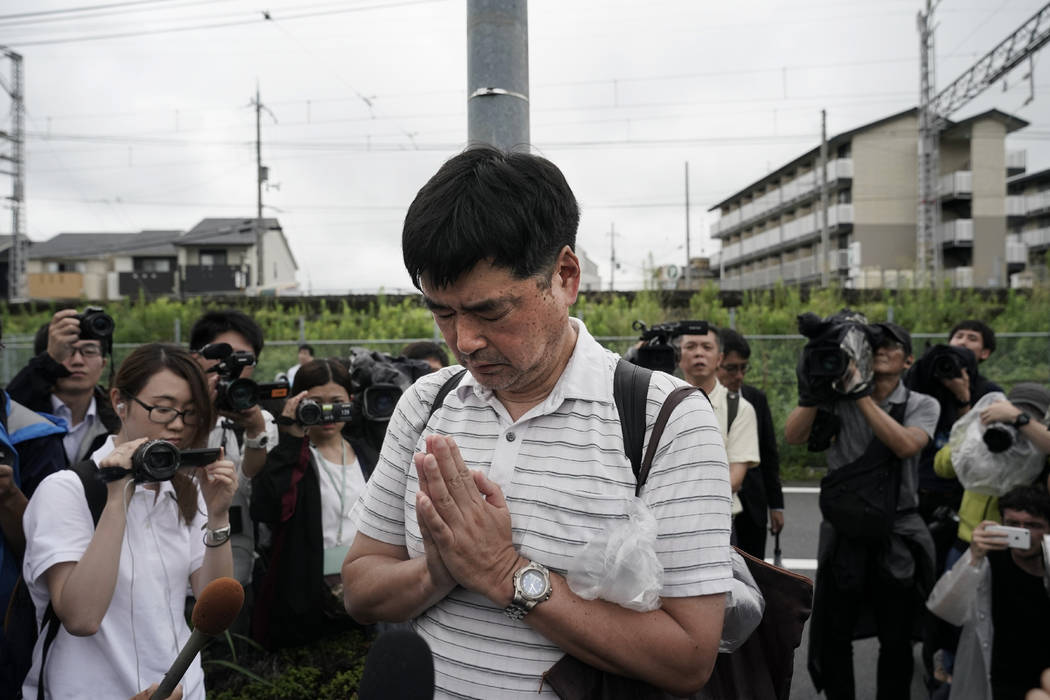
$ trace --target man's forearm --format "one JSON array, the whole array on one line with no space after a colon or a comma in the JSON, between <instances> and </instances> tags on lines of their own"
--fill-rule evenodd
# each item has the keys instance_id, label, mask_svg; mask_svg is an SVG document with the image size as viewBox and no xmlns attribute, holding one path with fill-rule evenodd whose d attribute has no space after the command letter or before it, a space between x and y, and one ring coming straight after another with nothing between
<instances>
[{"instance_id":1,"label":"man's forearm","mask_svg":"<svg viewBox=\"0 0 1050 700\"><path fill-rule=\"evenodd\" d=\"M342 570L344 585L344 604L351 616L362 625L377 622L403 622L413 619L448 595L455 586L451 585L438 586L434 582L427 567L425 557L402 559L376 554L360 556L344 564Z\"/></svg>"},{"instance_id":2,"label":"man's forearm","mask_svg":"<svg viewBox=\"0 0 1050 700\"><path fill-rule=\"evenodd\" d=\"M918 437L917 432L900 424L878 406L869 395L856 400L856 404L871 428L876 438L889 448L898 458L905 459L920 452L928 441L928 437L924 433L922 438Z\"/></svg>"},{"instance_id":3,"label":"man's forearm","mask_svg":"<svg viewBox=\"0 0 1050 700\"><path fill-rule=\"evenodd\" d=\"M796 406L789 415L785 423L785 438L788 444L801 444L806 442L809 438L813 423L817 414L817 407L811 406Z\"/></svg>"},{"instance_id":4,"label":"man's forearm","mask_svg":"<svg viewBox=\"0 0 1050 700\"><path fill-rule=\"evenodd\" d=\"M703 686L709 677L716 658L724 614L724 594L719 594L693 599L664 599L662 608L651 612L636 612L607 601L582 599L571 591L563 577L551 573L552 594L550 599L534 608L525 618L525 622L565 652L599 669L643 680L676 695L688 695ZM690 619L695 625L691 631L686 629L674 615ZM697 605L699 609L689 607L690 615L682 615L680 608L685 605Z\"/></svg>"}]
</instances>

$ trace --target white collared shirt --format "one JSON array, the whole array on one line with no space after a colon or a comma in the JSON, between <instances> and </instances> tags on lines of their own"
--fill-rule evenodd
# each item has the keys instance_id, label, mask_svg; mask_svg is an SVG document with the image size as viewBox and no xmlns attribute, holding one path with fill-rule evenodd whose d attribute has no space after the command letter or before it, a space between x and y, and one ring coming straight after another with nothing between
<instances>
[{"instance_id":1,"label":"white collared shirt","mask_svg":"<svg viewBox=\"0 0 1050 700\"><path fill-rule=\"evenodd\" d=\"M72 465L76 463L82 441L98 418L97 412L96 398L93 394L84 418L81 422L74 426L72 412L66 404L54 394L50 396L53 414L64 421L68 427L67 433L63 437L63 445L67 458L68 464Z\"/></svg>"}]
</instances>

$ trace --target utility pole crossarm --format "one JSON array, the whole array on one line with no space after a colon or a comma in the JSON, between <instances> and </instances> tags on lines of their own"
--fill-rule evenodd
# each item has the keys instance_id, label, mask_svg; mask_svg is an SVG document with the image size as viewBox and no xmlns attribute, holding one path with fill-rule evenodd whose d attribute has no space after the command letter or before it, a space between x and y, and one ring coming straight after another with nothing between
<instances>
[{"instance_id":1,"label":"utility pole crossarm","mask_svg":"<svg viewBox=\"0 0 1050 700\"><path fill-rule=\"evenodd\" d=\"M938 93L931 105L934 114L944 119L1000 79L1029 56L1050 41L1050 2L954 81Z\"/></svg>"}]
</instances>

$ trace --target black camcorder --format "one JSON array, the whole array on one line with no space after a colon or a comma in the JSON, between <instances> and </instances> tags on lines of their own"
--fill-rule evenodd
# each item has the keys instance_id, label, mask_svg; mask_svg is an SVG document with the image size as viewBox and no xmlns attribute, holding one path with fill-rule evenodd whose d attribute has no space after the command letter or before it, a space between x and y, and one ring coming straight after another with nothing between
<instances>
[{"instance_id":1,"label":"black camcorder","mask_svg":"<svg viewBox=\"0 0 1050 700\"><path fill-rule=\"evenodd\" d=\"M98 340L105 346L110 345L115 326L115 322L112 317L105 313L101 307L86 307L83 312L72 316L80 322L80 340Z\"/></svg>"},{"instance_id":2,"label":"black camcorder","mask_svg":"<svg viewBox=\"0 0 1050 700\"><path fill-rule=\"evenodd\" d=\"M255 355L246 351L234 351L228 343L208 344L198 352L206 359L219 359L220 361L206 371L218 373L216 408L221 411L241 411L252 408L261 401L287 398L289 394L288 382L258 383L240 376L244 369L255 365Z\"/></svg>"},{"instance_id":3,"label":"black camcorder","mask_svg":"<svg viewBox=\"0 0 1050 700\"><path fill-rule=\"evenodd\" d=\"M869 324L863 315L846 309L823 320L811 311L798 316L798 331L809 340L803 350L798 370L808 382L812 390L825 400L869 386L873 378L873 340L879 338L880 332L878 328ZM853 367L860 375L854 387Z\"/></svg>"},{"instance_id":4,"label":"black camcorder","mask_svg":"<svg viewBox=\"0 0 1050 700\"><path fill-rule=\"evenodd\" d=\"M376 422L384 422L389 420L403 392L420 377L431 372L430 366L422 360L414 360L402 357L394 358L386 354L359 348L351 348L349 357L346 362L350 375L354 400L360 407L361 413L366 420Z\"/></svg>"},{"instance_id":5,"label":"black camcorder","mask_svg":"<svg viewBox=\"0 0 1050 700\"><path fill-rule=\"evenodd\" d=\"M632 324L633 329L640 332L639 339L643 344L625 358L633 363L651 370L662 371L669 374L673 374L678 363L678 350L671 344L672 339L684 335L706 335L714 328L706 321L696 321L690 320L661 323L649 327L639 319Z\"/></svg>"},{"instance_id":6,"label":"black camcorder","mask_svg":"<svg viewBox=\"0 0 1050 700\"><path fill-rule=\"evenodd\" d=\"M163 440L150 440L137 447L131 458L132 465L131 469L133 480L140 483L169 481L180 468L193 468L205 466L219 460L222 454L222 448L206 448L179 450L173 443Z\"/></svg>"},{"instance_id":7,"label":"black camcorder","mask_svg":"<svg viewBox=\"0 0 1050 700\"><path fill-rule=\"evenodd\" d=\"M353 403L323 403L308 399L304 399L298 406L296 410L296 422L304 426L309 426L351 421L353 417Z\"/></svg>"}]
</instances>

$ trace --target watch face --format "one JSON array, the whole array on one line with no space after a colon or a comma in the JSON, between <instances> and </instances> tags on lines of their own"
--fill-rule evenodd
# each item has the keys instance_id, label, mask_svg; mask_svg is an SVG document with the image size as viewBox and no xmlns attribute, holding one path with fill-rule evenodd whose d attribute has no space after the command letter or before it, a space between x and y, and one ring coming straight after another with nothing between
<instances>
[{"instance_id":1,"label":"watch face","mask_svg":"<svg viewBox=\"0 0 1050 700\"><path fill-rule=\"evenodd\" d=\"M540 598L545 593L547 586L545 578L541 572L530 569L523 573L520 580L522 591L525 597L532 599Z\"/></svg>"}]
</instances>

